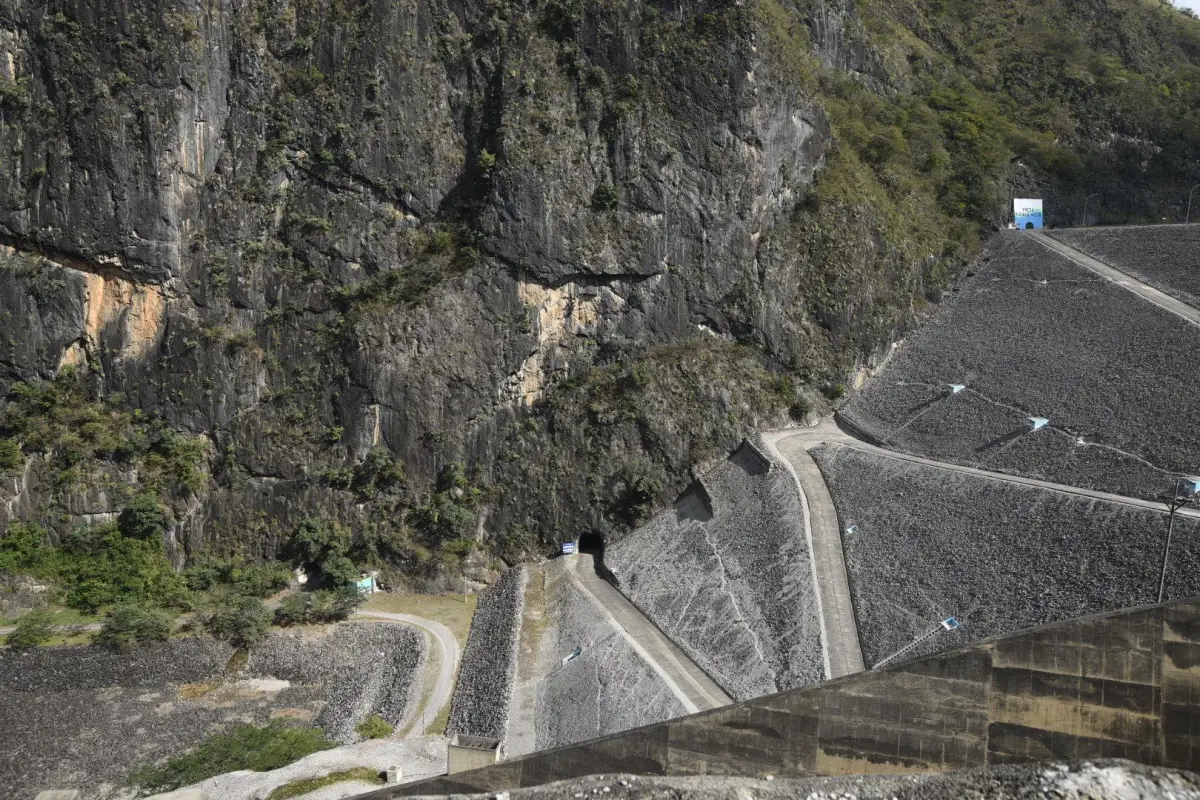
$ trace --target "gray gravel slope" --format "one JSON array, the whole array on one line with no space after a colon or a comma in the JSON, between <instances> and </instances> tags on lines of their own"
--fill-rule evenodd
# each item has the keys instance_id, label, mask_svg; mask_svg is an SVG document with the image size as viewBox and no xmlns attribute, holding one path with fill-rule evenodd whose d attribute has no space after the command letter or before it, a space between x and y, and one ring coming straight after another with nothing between
<instances>
[{"instance_id":1,"label":"gray gravel slope","mask_svg":"<svg viewBox=\"0 0 1200 800\"><path fill-rule=\"evenodd\" d=\"M539 659L541 679L538 684L535 717L535 750L544 750L622 731L683 715L686 710L670 689L580 588L569 579L569 561L559 560L545 566L547 606L555 610L540 643ZM561 660L579 646L582 654L564 665Z\"/></svg>"},{"instance_id":2,"label":"gray gravel slope","mask_svg":"<svg viewBox=\"0 0 1200 800\"><path fill-rule=\"evenodd\" d=\"M523 566L517 566L505 572L498 581L480 594L467 641L453 698L447 729L448 736L458 733L501 739L505 736L510 702L516 670L517 650L527 573Z\"/></svg>"},{"instance_id":3,"label":"gray gravel slope","mask_svg":"<svg viewBox=\"0 0 1200 800\"><path fill-rule=\"evenodd\" d=\"M1166 531L1166 514L970 476L859 451L836 444L825 444L811 451L827 480L844 532L843 542L864 655L869 666L931 631L938 631L905 658L965 644L970 641L1088 614L1156 602ZM1200 521L1182 516L1176 519L1167 599L1200 595ZM954 634L941 631L938 621L955 615L964 627Z\"/></svg>"},{"instance_id":4,"label":"gray gravel slope","mask_svg":"<svg viewBox=\"0 0 1200 800\"><path fill-rule=\"evenodd\" d=\"M510 797L514 800L577 800L582 797L627 800L642 798L705 800L781 800L800 797L809 800L1035 800L1148 800L1155 797L1176 800L1200 800L1200 776L1190 772L1142 765L1119 760L1060 764L1025 764L934 774L895 776L879 775L824 778L766 780L735 777L644 777L628 775L597 775L494 795L450 795L457 798ZM379 798L389 796L386 789L370 796Z\"/></svg>"},{"instance_id":5,"label":"gray gravel slope","mask_svg":"<svg viewBox=\"0 0 1200 800\"><path fill-rule=\"evenodd\" d=\"M375 713L393 725L400 724L411 704L419 701L420 675L426 661L425 637L408 626L383 623L349 623L339 625L325 636L315 636L307 632L275 632L252 653L246 670L252 675L326 687L328 701L314 722L330 739L346 744L359 740L354 727Z\"/></svg>"},{"instance_id":6,"label":"gray gravel slope","mask_svg":"<svg viewBox=\"0 0 1200 800\"><path fill-rule=\"evenodd\" d=\"M1200 224L1185 225L1129 226L1114 228L1073 229L1047 231L1054 238L1104 261L1121 270L1194 307L1200 308ZM1192 217L1200 216L1200 205L1198 207Z\"/></svg>"},{"instance_id":7,"label":"gray gravel slope","mask_svg":"<svg viewBox=\"0 0 1200 800\"><path fill-rule=\"evenodd\" d=\"M790 473L772 463L759 449L746 444L710 472L673 506L607 549L604 562L618 579L620 590L688 655L735 699L747 699L823 680L823 657L810 557L804 533L803 513Z\"/></svg>"},{"instance_id":8,"label":"gray gravel slope","mask_svg":"<svg viewBox=\"0 0 1200 800\"><path fill-rule=\"evenodd\" d=\"M1195 413L1200 380L1195 354L1200 352L1200 329L1063 259L1018 231L994 237L976 266L978 274L920 331L899 347L889 363L843 410L842 419L893 448L932 458L1131 496L1154 498L1171 489L1176 473L1193 474L1200 462L1200 414ZM1028 416L1048 417L1050 427L1031 432ZM950 383L967 384L966 392L949 394Z\"/></svg>"}]
</instances>

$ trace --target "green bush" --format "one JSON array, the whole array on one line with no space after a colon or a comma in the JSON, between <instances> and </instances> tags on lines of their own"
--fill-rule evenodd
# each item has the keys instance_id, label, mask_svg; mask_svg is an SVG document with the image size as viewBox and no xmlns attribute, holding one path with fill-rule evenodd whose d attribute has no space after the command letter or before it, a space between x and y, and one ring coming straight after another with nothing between
<instances>
[{"instance_id":1,"label":"green bush","mask_svg":"<svg viewBox=\"0 0 1200 800\"><path fill-rule=\"evenodd\" d=\"M363 601L364 597L353 585L336 590L319 590L312 592L297 592L284 597L275 614L276 625L284 626L299 624L313 624L339 621L349 618Z\"/></svg>"},{"instance_id":2,"label":"green bush","mask_svg":"<svg viewBox=\"0 0 1200 800\"><path fill-rule=\"evenodd\" d=\"M172 627L172 616L161 609L143 607L135 604L125 603L117 606L109 612L103 627L96 635L93 640L95 644L119 651L128 651L139 645L165 641L169 638Z\"/></svg>"},{"instance_id":3,"label":"green bush","mask_svg":"<svg viewBox=\"0 0 1200 800\"><path fill-rule=\"evenodd\" d=\"M242 595L264 598L290 586L292 574L288 566L278 562L268 562L260 564L247 564L241 558L224 558L202 557L184 571L183 577L189 588L196 591L207 591L224 587Z\"/></svg>"},{"instance_id":4,"label":"green bush","mask_svg":"<svg viewBox=\"0 0 1200 800\"><path fill-rule=\"evenodd\" d=\"M24 456L18 443L14 439L0 437L0 475L12 474L20 470L24 465Z\"/></svg>"},{"instance_id":5,"label":"green bush","mask_svg":"<svg viewBox=\"0 0 1200 800\"><path fill-rule=\"evenodd\" d=\"M357 733L364 739L380 739L388 737L392 735L394 731L394 727L377 714L373 714L356 727Z\"/></svg>"},{"instance_id":6,"label":"green bush","mask_svg":"<svg viewBox=\"0 0 1200 800\"><path fill-rule=\"evenodd\" d=\"M52 638L55 628L53 612L45 610L34 610L25 614L18 619L14 630L7 638L7 644L10 649L18 651L25 651L44 644Z\"/></svg>"},{"instance_id":7,"label":"green bush","mask_svg":"<svg viewBox=\"0 0 1200 800\"><path fill-rule=\"evenodd\" d=\"M209 608L202 618L204 629L215 638L225 641L239 649L249 649L260 643L266 638L271 620L271 612L260 599L240 595L230 592L224 592L213 597Z\"/></svg>"},{"instance_id":8,"label":"green bush","mask_svg":"<svg viewBox=\"0 0 1200 800\"><path fill-rule=\"evenodd\" d=\"M239 770L266 771L277 769L313 753L335 747L319 729L287 726L276 723L266 726L242 725L228 732L210 736L189 754L169 759L164 765L138 768L130 776L129 782L145 793L168 792L225 773Z\"/></svg>"},{"instance_id":9,"label":"green bush","mask_svg":"<svg viewBox=\"0 0 1200 800\"><path fill-rule=\"evenodd\" d=\"M118 529L124 537L141 540L161 542L163 536L170 525L166 512L160 504L156 495L152 492L142 492L121 511L117 521Z\"/></svg>"},{"instance_id":10,"label":"green bush","mask_svg":"<svg viewBox=\"0 0 1200 800\"><path fill-rule=\"evenodd\" d=\"M597 211L611 211L617 208L619 197L617 189L612 183L605 183L598 186L594 191L592 198L592 208Z\"/></svg>"}]
</instances>

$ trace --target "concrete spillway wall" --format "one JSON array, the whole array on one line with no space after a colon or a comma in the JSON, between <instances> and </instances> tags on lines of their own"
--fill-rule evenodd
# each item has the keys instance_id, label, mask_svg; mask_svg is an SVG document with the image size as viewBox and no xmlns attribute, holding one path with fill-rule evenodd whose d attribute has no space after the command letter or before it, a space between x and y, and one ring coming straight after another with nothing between
<instances>
[{"instance_id":1,"label":"concrete spillway wall","mask_svg":"<svg viewBox=\"0 0 1200 800\"><path fill-rule=\"evenodd\" d=\"M791 477L748 441L736 452L691 486L672 507L606 550L605 563L618 580L620 590L685 652L735 699L746 699L816 682L824 678L822 647L809 551L805 540L803 514Z\"/></svg>"},{"instance_id":2,"label":"concrete spillway wall","mask_svg":"<svg viewBox=\"0 0 1200 800\"><path fill-rule=\"evenodd\" d=\"M860 773L939 772L952 769L1052 760L1116 758L1192 770L1200 766L1200 602L1193 600L1078 619L982 643L967 648L691 716L465 773L371 793L376 798L514 789L597 773L660 775L715 774L790 777Z\"/></svg>"}]
</instances>

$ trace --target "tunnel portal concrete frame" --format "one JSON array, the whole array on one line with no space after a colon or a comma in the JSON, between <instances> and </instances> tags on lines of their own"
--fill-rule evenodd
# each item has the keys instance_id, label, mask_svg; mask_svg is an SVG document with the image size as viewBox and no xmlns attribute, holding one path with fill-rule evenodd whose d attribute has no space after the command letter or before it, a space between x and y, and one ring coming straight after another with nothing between
<instances>
[{"instance_id":1,"label":"tunnel portal concrete frame","mask_svg":"<svg viewBox=\"0 0 1200 800\"><path fill-rule=\"evenodd\" d=\"M706 774L793 777L863 773L930 772L1023 762L1124 757L1141 763L1193 770L1200 769L1200 598L1071 620L975 644L970 647L694 715L555 750L536 753L482 769L376 791L364 797L382 798L414 795L508 790L593 774L693 775Z\"/></svg>"}]
</instances>

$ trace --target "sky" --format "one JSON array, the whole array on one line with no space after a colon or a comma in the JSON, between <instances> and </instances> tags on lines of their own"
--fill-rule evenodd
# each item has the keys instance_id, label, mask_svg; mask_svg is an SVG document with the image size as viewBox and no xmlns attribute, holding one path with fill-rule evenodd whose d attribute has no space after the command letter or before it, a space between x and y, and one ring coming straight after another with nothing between
<instances>
[{"instance_id":1,"label":"sky","mask_svg":"<svg viewBox=\"0 0 1200 800\"><path fill-rule=\"evenodd\" d=\"M1200 0L1173 0L1176 6L1189 8L1200 13Z\"/></svg>"}]
</instances>

